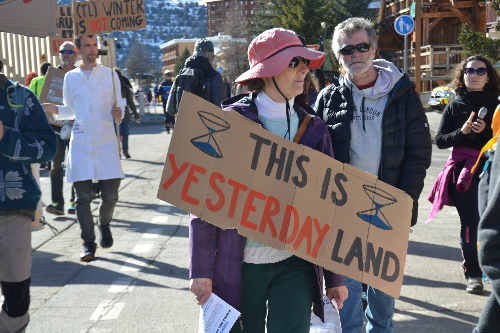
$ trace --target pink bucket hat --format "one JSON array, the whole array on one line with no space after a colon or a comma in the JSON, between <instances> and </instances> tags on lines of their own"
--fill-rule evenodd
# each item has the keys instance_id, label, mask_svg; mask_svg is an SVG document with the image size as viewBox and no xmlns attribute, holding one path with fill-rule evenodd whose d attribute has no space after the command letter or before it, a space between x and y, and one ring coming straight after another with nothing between
<instances>
[{"instance_id":1,"label":"pink bucket hat","mask_svg":"<svg viewBox=\"0 0 500 333\"><path fill-rule=\"evenodd\" d=\"M236 83L245 84L245 81L252 79L277 76L287 68L291 60L296 56L305 58L311 61L308 67L310 69L316 69L321 66L325 58L325 53L308 49L304 47L295 32L281 28L274 28L265 31L255 38L250 44L248 48L248 53L250 68L236 79Z\"/></svg>"}]
</instances>

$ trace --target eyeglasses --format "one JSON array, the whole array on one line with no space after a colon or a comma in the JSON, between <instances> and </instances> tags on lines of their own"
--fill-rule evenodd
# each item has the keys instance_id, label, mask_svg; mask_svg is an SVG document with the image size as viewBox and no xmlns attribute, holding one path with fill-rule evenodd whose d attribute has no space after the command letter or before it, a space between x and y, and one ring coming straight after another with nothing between
<instances>
[{"instance_id":1,"label":"eyeglasses","mask_svg":"<svg viewBox=\"0 0 500 333\"><path fill-rule=\"evenodd\" d=\"M292 58L288 66L288 67L293 68L297 67L298 66L300 61L304 62L304 63L307 67L310 63L310 61L311 60L300 57L297 56L297 57Z\"/></svg>"},{"instance_id":2,"label":"eyeglasses","mask_svg":"<svg viewBox=\"0 0 500 333\"><path fill-rule=\"evenodd\" d=\"M364 53L370 50L371 46L370 44L366 43L360 43L360 44L353 46L354 45L349 45L344 47L339 50L340 53L345 56L353 54L355 49L357 49L360 53Z\"/></svg>"},{"instance_id":3,"label":"eyeglasses","mask_svg":"<svg viewBox=\"0 0 500 333\"><path fill-rule=\"evenodd\" d=\"M75 51L71 50L60 50L59 53L62 54L66 54L64 53L68 54L72 54L76 53Z\"/></svg>"},{"instance_id":4,"label":"eyeglasses","mask_svg":"<svg viewBox=\"0 0 500 333\"><path fill-rule=\"evenodd\" d=\"M477 73L477 75L482 76L486 74L487 72L487 68L483 67L481 67L476 69L472 68L465 68L464 71L466 75L471 76L472 76Z\"/></svg>"}]
</instances>

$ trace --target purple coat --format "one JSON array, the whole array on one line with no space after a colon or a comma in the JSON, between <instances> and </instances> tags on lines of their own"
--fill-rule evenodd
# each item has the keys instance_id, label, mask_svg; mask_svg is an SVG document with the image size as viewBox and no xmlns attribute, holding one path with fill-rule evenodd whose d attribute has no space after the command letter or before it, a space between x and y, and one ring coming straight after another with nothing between
<instances>
[{"instance_id":1,"label":"purple coat","mask_svg":"<svg viewBox=\"0 0 500 333\"><path fill-rule=\"evenodd\" d=\"M222 230L214 225L210 224L191 214L189 230L190 254L189 278L212 278L212 291L236 309L241 311L242 277L242 267L246 238L238 234L238 231L234 229ZM314 117L308 125L299 143L333 157L333 152L330 137L326 126L318 117ZM325 279L326 287L331 288L345 285L343 276L326 270L314 264L317 278L316 296L314 298L314 313L324 321L323 299L323 274ZM227 111L232 110L261 125L253 99L256 97L256 93L248 95L239 95L227 100L222 103L222 108ZM301 123L307 113L299 107L295 107Z\"/></svg>"}]
</instances>

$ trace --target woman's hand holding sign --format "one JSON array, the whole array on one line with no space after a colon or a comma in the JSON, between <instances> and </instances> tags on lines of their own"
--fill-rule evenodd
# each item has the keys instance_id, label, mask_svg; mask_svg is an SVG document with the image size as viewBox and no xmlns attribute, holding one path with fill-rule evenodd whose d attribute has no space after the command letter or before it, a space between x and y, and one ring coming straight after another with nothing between
<instances>
[{"instance_id":1,"label":"woman's hand holding sign","mask_svg":"<svg viewBox=\"0 0 500 333\"><path fill-rule=\"evenodd\" d=\"M190 291L196 296L196 300L198 305L202 305L206 303L212 292L212 279L204 278L195 278L191 280L190 285Z\"/></svg>"},{"instance_id":2,"label":"woman's hand holding sign","mask_svg":"<svg viewBox=\"0 0 500 333\"><path fill-rule=\"evenodd\" d=\"M343 305L343 303L348 297L348 290L346 286L343 286L339 287L327 288L326 295L331 301L334 297L337 303L338 309L342 309Z\"/></svg>"}]
</instances>

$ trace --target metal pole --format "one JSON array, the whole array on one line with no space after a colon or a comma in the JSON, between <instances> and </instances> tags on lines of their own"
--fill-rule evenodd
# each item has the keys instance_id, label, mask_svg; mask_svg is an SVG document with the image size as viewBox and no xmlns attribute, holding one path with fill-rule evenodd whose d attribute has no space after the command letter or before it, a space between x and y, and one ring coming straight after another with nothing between
<instances>
[{"instance_id":1,"label":"metal pole","mask_svg":"<svg viewBox=\"0 0 500 333\"><path fill-rule=\"evenodd\" d=\"M404 73L407 74L408 74L408 35L404 35Z\"/></svg>"}]
</instances>

